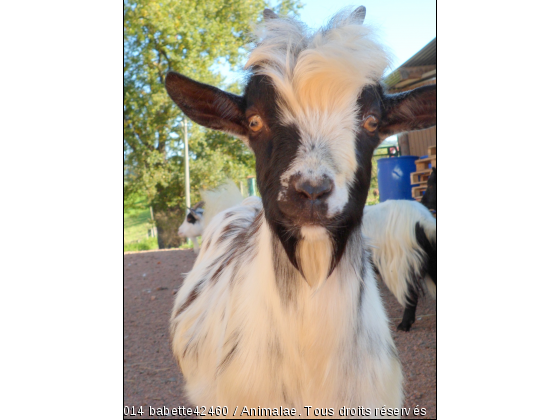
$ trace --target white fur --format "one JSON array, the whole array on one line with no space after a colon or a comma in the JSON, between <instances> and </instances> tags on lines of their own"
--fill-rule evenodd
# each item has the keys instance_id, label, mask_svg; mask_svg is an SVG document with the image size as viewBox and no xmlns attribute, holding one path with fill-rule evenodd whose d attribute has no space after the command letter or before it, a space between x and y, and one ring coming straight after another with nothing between
<instances>
[{"instance_id":1,"label":"white fur","mask_svg":"<svg viewBox=\"0 0 560 420\"><path fill-rule=\"evenodd\" d=\"M329 273L332 251L332 244L330 238L312 237L308 236L298 245L298 257L305 280L312 289L320 287L327 279Z\"/></svg>"},{"instance_id":2,"label":"white fur","mask_svg":"<svg viewBox=\"0 0 560 420\"><path fill-rule=\"evenodd\" d=\"M390 61L382 45L377 42L372 28L362 25L360 21L352 21L350 8L336 15L328 26L328 31L323 30L311 31L301 22L288 18L280 18L265 21L257 33L257 46L252 52L245 67L250 68L259 67L254 71L269 77L288 105L289 119L299 115L304 118L309 118L318 111L347 110L355 105L357 96L365 85L378 84Z\"/></svg>"},{"instance_id":3,"label":"white fur","mask_svg":"<svg viewBox=\"0 0 560 420\"><path fill-rule=\"evenodd\" d=\"M414 201L402 200L390 200L378 205L366 207L364 211L363 226L363 233L372 248L373 261L379 270L384 282L403 307L407 305L409 286L406 279L410 279L411 269L418 277L421 273L421 268L425 257L425 253L417 242L415 231L416 225L419 221L430 241L436 242L436 220L425 206ZM424 279L424 286L435 299L436 293L436 288L431 278L427 275Z\"/></svg>"},{"instance_id":4,"label":"white fur","mask_svg":"<svg viewBox=\"0 0 560 420\"><path fill-rule=\"evenodd\" d=\"M241 223L244 231L250 228L262 210L260 202L252 197L241 206L218 215L208 228L209 248L204 247L195 265L178 294L172 317L172 347L186 380L186 394L193 405L228 406L231 414L234 407L293 407L306 419L304 406L334 408L336 413L343 407L358 408L402 407L402 374L388 325L388 321L370 265L365 263L363 280L359 274L366 258L358 252L347 252L333 275L320 285L310 285L299 275L294 280L295 292L293 304L286 304L279 293L274 267L273 238L271 230L263 216L255 234L250 239L255 242L250 252L235 255L214 284L207 280L219 269L221 260L229 251L241 245L237 237L230 237L218 244L225 228L233 223ZM219 366L231 352L234 344L238 345L226 368L220 371ZM197 296L186 309L181 310L198 284ZM357 304L361 283L364 289L361 311ZM358 231L359 242L355 245L357 250L362 250L361 237ZM234 218L225 216L234 212Z\"/></svg>"},{"instance_id":5,"label":"white fur","mask_svg":"<svg viewBox=\"0 0 560 420\"><path fill-rule=\"evenodd\" d=\"M305 226L301 228L301 234L304 239L311 242L325 241L329 238L326 228L319 226Z\"/></svg>"},{"instance_id":6,"label":"white fur","mask_svg":"<svg viewBox=\"0 0 560 420\"><path fill-rule=\"evenodd\" d=\"M302 144L295 160L281 178L286 189L289 179L298 173L310 181L316 181L326 176L334 181L334 189L328 201L329 208L328 217L332 218L340 214L347 203L357 164L355 148L355 132L360 122L357 113L357 98L365 86L379 84L389 60L384 48L376 41L373 29L361 24L362 19L351 14L352 9L347 9L334 16L327 30L310 31L302 22L288 18L267 19L258 33L257 46L250 55L246 68L252 68L255 73L268 76L283 99L280 105L283 124L295 124L300 130ZM281 191L278 200L285 199L285 191Z\"/></svg>"}]
</instances>

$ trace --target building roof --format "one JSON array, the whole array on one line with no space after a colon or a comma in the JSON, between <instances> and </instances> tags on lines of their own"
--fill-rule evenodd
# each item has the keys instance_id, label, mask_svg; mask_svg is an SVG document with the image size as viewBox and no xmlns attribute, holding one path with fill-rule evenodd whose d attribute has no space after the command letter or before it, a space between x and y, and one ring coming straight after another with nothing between
<instances>
[{"instance_id":1,"label":"building roof","mask_svg":"<svg viewBox=\"0 0 560 420\"><path fill-rule=\"evenodd\" d=\"M435 38L412 57L404 63L383 80L389 90L403 88L405 87L409 88L413 85L436 77L437 61L437 38Z\"/></svg>"}]
</instances>

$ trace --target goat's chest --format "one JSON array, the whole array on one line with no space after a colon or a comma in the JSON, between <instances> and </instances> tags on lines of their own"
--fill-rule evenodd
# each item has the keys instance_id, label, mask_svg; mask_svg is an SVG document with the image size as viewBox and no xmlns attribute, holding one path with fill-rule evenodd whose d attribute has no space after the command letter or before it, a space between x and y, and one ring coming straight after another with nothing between
<instances>
[{"instance_id":1,"label":"goat's chest","mask_svg":"<svg viewBox=\"0 0 560 420\"><path fill-rule=\"evenodd\" d=\"M231 306L227 312L230 316L229 322L222 324L225 345L218 360L227 360L227 368L222 371L218 380L220 390L238 389L236 398L258 406L263 400L296 407L313 404L317 406L338 400L342 384L349 372L356 370L352 365L356 351L352 346L355 317L351 316L357 309L352 306L353 296L357 296L359 290L342 290L337 278L332 278L318 290L313 291L305 283L295 287L290 300L283 299L279 292L277 279L266 264L257 264L253 270L247 272L244 284L240 284L233 293Z\"/></svg>"},{"instance_id":2,"label":"goat's chest","mask_svg":"<svg viewBox=\"0 0 560 420\"><path fill-rule=\"evenodd\" d=\"M261 230L250 264L238 264L235 260L223 268L215 282L205 282L210 265L201 261L192 272L179 296L187 309L177 317L173 346L186 379L188 399L195 405L239 407L290 407L303 414L306 406L333 408L384 405L378 397L386 394L381 385L386 375L393 376L400 371L395 357L385 314L371 273L367 269L368 279L364 283L355 274L361 272L344 259L330 278L318 287L312 288L290 270L279 270L268 235Z\"/></svg>"}]
</instances>

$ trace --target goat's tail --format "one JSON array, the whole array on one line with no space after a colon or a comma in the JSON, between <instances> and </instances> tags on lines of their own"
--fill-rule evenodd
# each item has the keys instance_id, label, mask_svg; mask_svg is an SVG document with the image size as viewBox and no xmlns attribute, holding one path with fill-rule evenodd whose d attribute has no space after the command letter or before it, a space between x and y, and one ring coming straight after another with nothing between
<instances>
[{"instance_id":1,"label":"goat's tail","mask_svg":"<svg viewBox=\"0 0 560 420\"><path fill-rule=\"evenodd\" d=\"M425 293L426 288L433 297L437 282L436 221L427 209L419 203L411 201L389 201L375 206L367 207L364 212L363 233L371 247L373 264L378 274L397 299L402 306L406 306L410 298L411 289L419 295Z\"/></svg>"},{"instance_id":2,"label":"goat's tail","mask_svg":"<svg viewBox=\"0 0 560 420\"><path fill-rule=\"evenodd\" d=\"M221 185L214 190L204 191L201 194L205 203L204 218L204 230L208 226L216 215L229 208L239 205L243 200L243 196L233 181L229 180L227 182Z\"/></svg>"}]
</instances>

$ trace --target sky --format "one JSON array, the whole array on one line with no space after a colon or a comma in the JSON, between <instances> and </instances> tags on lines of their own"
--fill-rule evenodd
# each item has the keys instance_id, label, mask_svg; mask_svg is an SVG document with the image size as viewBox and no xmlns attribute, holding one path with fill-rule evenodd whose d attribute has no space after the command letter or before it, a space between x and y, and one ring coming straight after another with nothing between
<instances>
[{"instance_id":1,"label":"sky","mask_svg":"<svg viewBox=\"0 0 560 420\"><path fill-rule=\"evenodd\" d=\"M304 6L300 13L300 19L312 28L322 26L334 14L343 7L353 5L357 6L362 5L366 7L366 23L377 28L379 39L394 54L393 69L395 69L411 57L436 37L436 0L364 0L356 3L338 0L302 0Z\"/></svg>"},{"instance_id":2,"label":"sky","mask_svg":"<svg viewBox=\"0 0 560 420\"><path fill-rule=\"evenodd\" d=\"M341 9L348 6L358 6L362 5L366 7L366 16L365 23L377 28L379 41L385 45L393 57L392 65L386 74L397 68L415 54L436 37L436 0L363 0L357 3L339 0L301 0L304 6L300 11L300 19L311 28L317 28L326 24L331 16ZM217 69L226 76L226 84L243 80L243 73L229 72L229 66L217 65Z\"/></svg>"}]
</instances>

